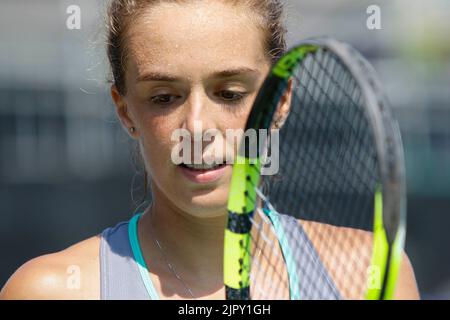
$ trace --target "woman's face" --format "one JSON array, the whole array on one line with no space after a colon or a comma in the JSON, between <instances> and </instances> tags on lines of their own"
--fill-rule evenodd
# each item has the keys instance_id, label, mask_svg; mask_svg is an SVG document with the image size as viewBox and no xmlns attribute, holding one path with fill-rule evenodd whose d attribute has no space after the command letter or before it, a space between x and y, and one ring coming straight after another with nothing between
<instances>
[{"instance_id":1,"label":"woman's face","mask_svg":"<svg viewBox=\"0 0 450 320\"><path fill-rule=\"evenodd\" d=\"M212 217L225 214L232 167L228 165L208 170L197 170L175 164L172 158L172 152L179 142L171 137L178 129L186 129L194 138L194 133L202 133L209 129L217 129L223 138L203 142L203 161L208 157L225 160L224 142L227 129L243 129L258 91L270 68L270 62L264 49L263 33L258 27L255 14L241 6L234 7L220 1L194 1L189 3L163 3L152 7L132 23L127 35L126 79L127 95L121 98L113 88L113 95L121 120L127 128L134 126L136 130L133 137L139 140L146 167L151 177L154 194L162 196L177 208L191 215L199 217Z\"/></svg>"}]
</instances>

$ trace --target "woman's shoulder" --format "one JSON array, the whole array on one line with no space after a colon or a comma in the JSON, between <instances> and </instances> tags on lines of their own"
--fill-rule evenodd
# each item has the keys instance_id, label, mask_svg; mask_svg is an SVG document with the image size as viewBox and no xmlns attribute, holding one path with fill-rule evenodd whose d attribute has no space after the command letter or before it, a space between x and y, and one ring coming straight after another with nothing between
<instances>
[{"instance_id":1,"label":"woman's shoulder","mask_svg":"<svg viewBox=\"0 0 450 320\"><path fill-rule=\"evenodd\" d=\"M298 222L308 234L313 242L327 242L332 243L336 246L346 246L345 250L348 250L348 244L352 242L352 247L359 250L365 249L371 250L372 248L373 232L354 228L338 226L319 222L303 220L298 220Z\"/></svg>"},{"instance_id":2,"label":"woman's shoulder","mask_svg":"<svg viewBox=\"0 0 450 320\"><path fill-rule=\"evenodd\" d=\"M332 270L338 260L346 261L355 257L364 257L367 259L371 258L373 247L373 232L354 228L340 227L322 223L302 220L297 221L306 231L317 249L319 254L325 263ZM417 284L412 266L409 258L405 252L403 252L396 292L395 299L420 299ZM350 269L347 274L351 274L355 269ZM366 274L366 270L360 270L362 274ZM364 264L359 264L360 266L365 268Z\"/></svg>"},{"instance_id":3,"label":"woman's shoulder","mask_svg":"<svg viewBox=\"0 0 450 320\"><path fill-rule=\"evenodd\" d=\"M3 288L0 293L0 299L98 299L100 290L99 287L99 249L101 237L98 235L77 243L61 251L40 256L29 261L24 264L12 275Z\"/></svg>"}]
</instances>

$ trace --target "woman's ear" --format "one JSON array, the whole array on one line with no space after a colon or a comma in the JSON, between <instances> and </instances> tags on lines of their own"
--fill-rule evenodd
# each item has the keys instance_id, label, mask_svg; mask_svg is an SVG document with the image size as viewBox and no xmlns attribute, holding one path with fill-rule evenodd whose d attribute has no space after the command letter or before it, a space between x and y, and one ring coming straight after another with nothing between
<instances>
[{"instance_id":1,"label":"woman's ear","mask_svg":"<svg viewBox=\"0 0 450 320\"><path fill-rule=\"evenodd\" d=\"M131 137L131 138L136 139L138 138L138 134L136 125L130 116L127 104L124 97L120 94L116 86L112 84L111 89L111 96L116 108L116 112L124 128Z\"/></svg>"},{"instance_id":2,"label":"woman's ear","mask_svg":"<svg viewBox=\"0 0 450 320\"><path fill-rule=\"evenodd\" d=\"M291 107L291 106L293 91L293 79L291 76L288 81L288 85L286 90L281 100L282 105L283 104L281 108L286 111L286 112L288 115Z\"/></svg>"},{"instance_id":3,"label":"woman's ear","mask_svg":"<svg viewBox=\"0 0 450 320\"><path fill-rule=\"evenodd\" d=\"M283 95L280 100L278 105L277 110L274 116L273 126L277 129L281 129L285 122L289 114L291 107L292 98L293 92L293 78L291 77L288 81L288 85Z\"/></svg>"}]
</instances>

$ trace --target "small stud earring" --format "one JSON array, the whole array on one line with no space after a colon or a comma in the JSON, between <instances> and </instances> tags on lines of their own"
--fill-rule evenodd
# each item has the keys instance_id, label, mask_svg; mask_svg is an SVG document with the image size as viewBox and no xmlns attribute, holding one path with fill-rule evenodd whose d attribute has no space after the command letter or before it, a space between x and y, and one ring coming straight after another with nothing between
<instances>
[{"instance_id":1,"label":"small stud earring","mask_svg":"<svg viewBox=\"0 0 450 320\"><path fill-rule=\"evenodd\" d=\"M135 133L136 130L135 127L131 127L130 130L131 133Z\"/></svg>"}]
</instances>

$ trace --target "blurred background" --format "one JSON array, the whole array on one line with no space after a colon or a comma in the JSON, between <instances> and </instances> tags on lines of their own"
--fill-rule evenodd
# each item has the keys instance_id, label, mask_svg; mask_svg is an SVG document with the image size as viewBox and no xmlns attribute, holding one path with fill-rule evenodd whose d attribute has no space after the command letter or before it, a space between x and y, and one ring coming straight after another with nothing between
<instances>
[{"instance_id":1,"label":"blurred background","mask_svg":"<svg viewBox=\"0 0 450 320\"><path fill-rule=\"evenodd\" d=\"M108 75L102 30L105 1L79 0L1 0L0 8L0 288L20 264L36 256L60 250L130 217L135 207L136 197L142 196L141 177L132 160L133 147L117 120L109 94ZM311 36L330 35L353 45L374 64L384 85L401 127L406 155L408 194L408 225L406 249L414 266L421 295L425 299L450 299L450 178L450 15L450 0L386 0L382 1L334 0L286 0L286 14L289 44ZM66 27L67 9L71 4L81 7L81 30L70 30ZM369 15L366 11L371 4L381 8L381 29L369 30L366 23Z\"/></svg>"}]
</instances>

